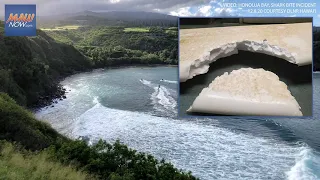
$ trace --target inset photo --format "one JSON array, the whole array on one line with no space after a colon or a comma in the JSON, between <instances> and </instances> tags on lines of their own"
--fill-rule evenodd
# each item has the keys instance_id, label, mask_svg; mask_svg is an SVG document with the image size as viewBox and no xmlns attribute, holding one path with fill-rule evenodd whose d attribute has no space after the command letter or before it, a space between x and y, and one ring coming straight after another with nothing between
<instances>
[{"instance_id":1,"label":"inset photo","mask_svg":"<svg viewBox=\"0 0 320 180\"><path fill-rule=\"evenodd\" d=\"M181 18L179 20L179 79L180 83L179 90L179 117L192 116L305 116L312 116L313 95L312 76L312 55L313 51L312 40L312 18L213 18Z\"/></svg>"}]
</instances>

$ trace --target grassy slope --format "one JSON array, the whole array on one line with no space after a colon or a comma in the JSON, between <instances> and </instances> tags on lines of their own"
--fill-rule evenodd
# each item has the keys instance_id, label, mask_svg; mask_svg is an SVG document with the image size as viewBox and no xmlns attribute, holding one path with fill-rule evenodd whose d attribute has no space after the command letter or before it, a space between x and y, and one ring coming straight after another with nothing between
<instances>
[{"instance_id":1,"label":"grassy slope","mask_svg":"<svg viewBox=\"0 0 320 180\"><path fill-rule=\"evenodd\" d=\"M58 31L73 30L77 29L82 26L76 25L68 25L66 26L58 26L54 28L41 28L42 31Z\"/></svg>"},{"instance_id":2,"label":"grassy slope","mask_svg":"<svg viewBox=\"0 0 320 180\"><path fill-rule=\"evenodd\" d=\"M52 160L50 155L47 151L43 151L39 153L33 153L25 151L17 150L14 144L3 141L0 145L0 178L2 179L23 180L27 179L32 180L38 179L49 180L79 180L94 179L84 172L78 171L72 166L63 165L62 163Z\"/></svg>"},{"instance_id":3,"label":"grassy slope","mask_svg":"<svg viewBox=\"0 0 320 180\"><path fill-rule=\"evenodd\" d=\"M73 179L75 180L88 179L92 178L88 174L75 170L75 167L67 164L62 164L56 160L52 160L52 155L47 150L41 151L38 153L33 153L25 150L24 148L38 151L53 145L53 146L57 146L63 142L69 142L70 140L58 133L47 124L36 120L31 113L16 104L14 100L4 93L0 93L0 122L1 126L0 131L0 140L5 140L0 142L0 179L13 179L17 180L30 179ZM6 141L19 143L19 146L13 145Z\"/></svg>"},{"instance_id":4,"label":"grassy slope","mask_svg":"<svg viewBox=\"0 0 320 180\"><path fill-rule=\"evenodd\" d=\"M147 28L131 27L133 28L126 28L125 27L124 32L149 32L149 29Z\"/></svg>"},{"instance_id":5,"label":"grassy slope","mask_svg":"<svg viewBox=\"0 0 320 180\"><path fill-rule=\"evenodd\" d=\"M68 139L58 133L47 124L36 120L31 113L16 104L9 96L4 93L0 93L0 122L1 126L0 131L0 140L3 139L11 141L15 141L21 143L25 147L29 149L38 150L48 147L53 144L57 144L62 141L67 141Z\"/></svg>"}]
</instances>

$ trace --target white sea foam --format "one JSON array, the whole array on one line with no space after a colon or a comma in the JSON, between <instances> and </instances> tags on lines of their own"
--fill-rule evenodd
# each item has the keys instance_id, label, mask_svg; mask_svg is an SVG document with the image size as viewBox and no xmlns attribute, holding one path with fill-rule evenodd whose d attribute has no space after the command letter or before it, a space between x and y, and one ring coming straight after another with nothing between
<instances>
[{"instance_id":1,"label":"white sea foam","mask_svg":"<svg viewBox=\"0 0 320 180\"><path fill-rule=\"evenodd\" d=\"M150 84L152 84L150 81L146 80L142 80L144 79L140 80L141 83L150 87L152 87L154 86Z\"/></svg>"},{"instance_id":2,"label":"white sea foam","mask_svg":"<svg viewBox=\"0 0 320 180\"><path fill-rule=\"evenodd\" d=\"M291 171L286 172L287 178L289 180L319 180L320 178L320 157L315 154L314 153L310 148L307 148L303 147L300 152L296 155L296 164L289 170Z\"/></svg>"},{"instance_id":3,"label":"white sea foam","mask_svg":"<svg viewBox=\"0 0 320 180\"><path fill-rule=\"evenodd\" d=\"M178 82L177 81L167 80L161 80L164 82L173 84L177 84Z\"/></svg>"},{"instance_id":4,"label":"white sea foam","mask_svg":"<svg viewBox=\"0 0 320 180\"><path fill-rule=\"evenodd\" d=\"M95 96L92 102L95 104L98 104L99 102L98 98L99 97Z\"/></svg>"},{"instance_id":5,"label":"white sea foam","mask_svg":"<svg viewBox=\"0 0 320 180\"><path fill-rule=\"evenodd\" d=\"M160 87L159 89L155 87L154 90L155 90L154 93L151 94L151 98L152 102L154 105L155 110L158 110L162 112L166 112L169 111L171 115L176 113L176 102L171 96L168 90L164 87Z\"/></svg>"},{"instance_id":6,"label":"white sea foam","mask_svg":"<svg viewBox=\"0 0 320 180\"><path fill-rule=\"evenodd\" d=\"M154 91L151 95L150 99L151 99L155 110L164 113L166 113L166 115L171 116L175 116L176 114L176 108L177 104L176 100L172 97L172 95L168 89L165 86L161 85L155 84L149 81L145 80L140 80L140 82L149 87L153 89Z\"/></svg>"},{"instance_id":7,"label":"white sea foam","mask_svg":"<svg viewBox=\"0 0 320 180\"><path fill-rule=\"evenodd\" d=\"M147 114L107 108L98 103L93 107L76 119L73 131L74 137L84 136L89 137L92 141L96 141L101 138L113 143L117 139L137 150L150 153L154 155L158 158L164 158L171 161L179 168L188 170L192 170L194 174L202 179L249 179L282 179L297 180L291 177L303 177L308 180L312 180L313 174L309 174L301 169L307 169L308 163L303 163L299 165L300 161L296 162L297 155L306 151L312 151L304 145L290 145L283 142L277 142L271 139L266 139L240 133L236 133L226 129L210 125L206 125L200 122L184 121L163 117L156 117ZM288 176L285 172L292 174L298 172L302 174Z\"/></svg>"},{"instance_id":8,"label":"white sea foam","mask_svg":"<svg viewBox=\"0 0 320 180\"><path fill-rule=\"evenodd\" d=\"M78 138L79 136L88 137L90 143L94 142L101 138L111 143L118 139L122 142L139 151L150 153L158 158L164 158L174 164L179 168L186 170L191 170L193 174L201 179L244 180L284 179L293 180L312 180L319 179L319 157L312 149L305 145L294 145L281 141L259 137L248 134L234 132L225 128L220 128L217 124L216 120L210 118L210 123L204 123L201 119L185 120L179 120L168 117L156 117L146 113L136 112L107 108L99 103L99 97L94 94L88 95L87 88L81 88L72 90L67 96L67 99L60 102L54 107L44 109L36 114L39 117L47 120L56 129L61 133L67 134L74 138ZM170 103L173 92L166 87L160 88L160 94L153 93L157 90L158 84L154 84L150 81L144 80L141 82L154 91L150 98L162 99L162 101L156 101L160 108L166 108L170 109L176 103L175 99Z\"/></svg>"}]
</instances>

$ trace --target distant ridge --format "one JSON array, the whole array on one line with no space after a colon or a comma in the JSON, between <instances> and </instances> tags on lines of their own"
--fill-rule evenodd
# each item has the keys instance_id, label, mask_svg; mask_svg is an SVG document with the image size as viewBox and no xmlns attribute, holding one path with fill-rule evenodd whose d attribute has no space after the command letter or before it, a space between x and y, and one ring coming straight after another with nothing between
<instances>
[{"instance_id":1,"label":"distant ridge","mask_svg":"<svg viewBox=\"0 0 320 180\"><path fill-rule=\"evenodd\" d=\"M139 24L149 26L157 25L170 26L176 26L177 24L178 17L154 12L134 11L112 11L102 12L84 11L79 12L63 14L51 16L38 16L38 20L41 25L45 24L46 25L50 25L50 23L57 24L55 23L69 24L73 24L78 23L75 21L82 20L86 20L88 24L86 25L128 25L130 26Z\"/></svg>"}]
</instances>

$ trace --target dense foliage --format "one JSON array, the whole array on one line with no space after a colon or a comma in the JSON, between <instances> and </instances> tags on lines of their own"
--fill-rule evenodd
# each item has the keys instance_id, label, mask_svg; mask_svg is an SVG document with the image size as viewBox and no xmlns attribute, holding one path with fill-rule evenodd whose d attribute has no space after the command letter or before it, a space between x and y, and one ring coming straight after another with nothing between
<instances>
[{"instance_id":1,"label":"dense foliage","mask_svg":"<svg viewBox=\"0 0 320 180\"><path fill-rule=\"evenodd\" d=\"M15 141L20 143L24 146L29 149L37 150L42 149L54 144L58 144L58 142L67 140L68 139L59 134L47 124L34 119L32 114L23 108L17 105L14 100L4 93L0 93L0 122L1 126L0 131L0 139L4 139L10 141Z\"/></svg>"},{"instance_id":2,"label":"dense foliage","mask_svg":"<svg viewBox=\"0 0 320 180\"><path fill-rule=\"evenodd\" d=\"M68 143L64 143L58 150L54 150L54 153L64 162L71 162L76 160L79 167L84 167L87 172L97 175L101 179L107 179L111 177L115 179L122 177L126 179L136 179L151 180L155 179L160 180L171 180L169 179L181 180L196 179L191 174L191 172L185 173L177 169L171 164L164 161L165 160L159 161L152 156L144 153L139 153L122 144L118 141L112 145L101 140L96 144L91 147L87 146L84 141L79 140Z\"/></svg>"},{"instance_id":3,"label":"dense foliage","mask_svg":"<svg viewBox=\"0 0 320 180\"><path fill-rule=\"evenodd\" d=\"M70 161L72 166L85 171L100 179L109 179L113 180L124 179L131 180L138 179L142 179L146 180L150 179L168 180L173 179L182 180L197 179L190 174L177 169L171 164L164 161L159 161L152 156L144 153L140 153L131 149L117 141L113 145L101 140L96 144L92 146L88 146L83 140L71 140L63 136L58 133L48 125L35 119L32 114L15 103L14 100L4 93L0 93L0 123L2 127L0 129L0 140L5 140L11 142L16 142L30 150L40 150L42 153L46 147L45 151L54 162L59 161L64 165L70 165Z\"/></svg>"},{"instance_id":4,"label":"dense foliage","mask_svg":"<svg viewBox=\"0 0 320 180\"><path fill-rule=\"evenodd\" d=\"M139 64L177 64L177 53L178 49L177 32L177 28L173 27L169 28L154 27L144 28L132 28L128 29L124 27L80 27L79 29L54 31L45 31L37 30L37 37L4 37L3 26L0 21L0 55L1 59L0 64L0 92L6 92L20 104L30 107L37 105L46 105L50 103L53 98L59 98L63 95L63 91L58 84L59 79L75 72L88 70L92 68L99 68L109 66L113 66Z\"/></svg>"},{"instance_id":5,"label":"dense foliage","mask_svg":"<svg viewBox=\"0 0 320 180\"><path fill-rule=\"evenodd\" d=\"M173 27L169 28L155 27L145 28L144 32L142 28L130 29L123 27L112 26L108 27L81 27L77 29L69 30L46 31L47 34L58 41L74 45L84 54L90 58L95 67L99 67L119 65L138 64L177 64L178 58L178 39L177 28Z\"/></svg>"},{"instance_id":6,"label":"dense foliage","mask_svg":"<svg viewBox=\"0 0 320 180\"><path fill-rule=\"evenodd\" d=\"M89 59L85 57L76 49L71 45L56 42L56 41L48 36L42 31L38 30L38 36L34 37L4 37L2 28L0 35L0 55L1 59L0 64L0 92L6 92L12 97L21 105L31 106L38 103L41 100L45 99L49 100L58 96L59 89L57 79L78 71L83 71L91 67Z\"/></svg>"}]
</instances>

